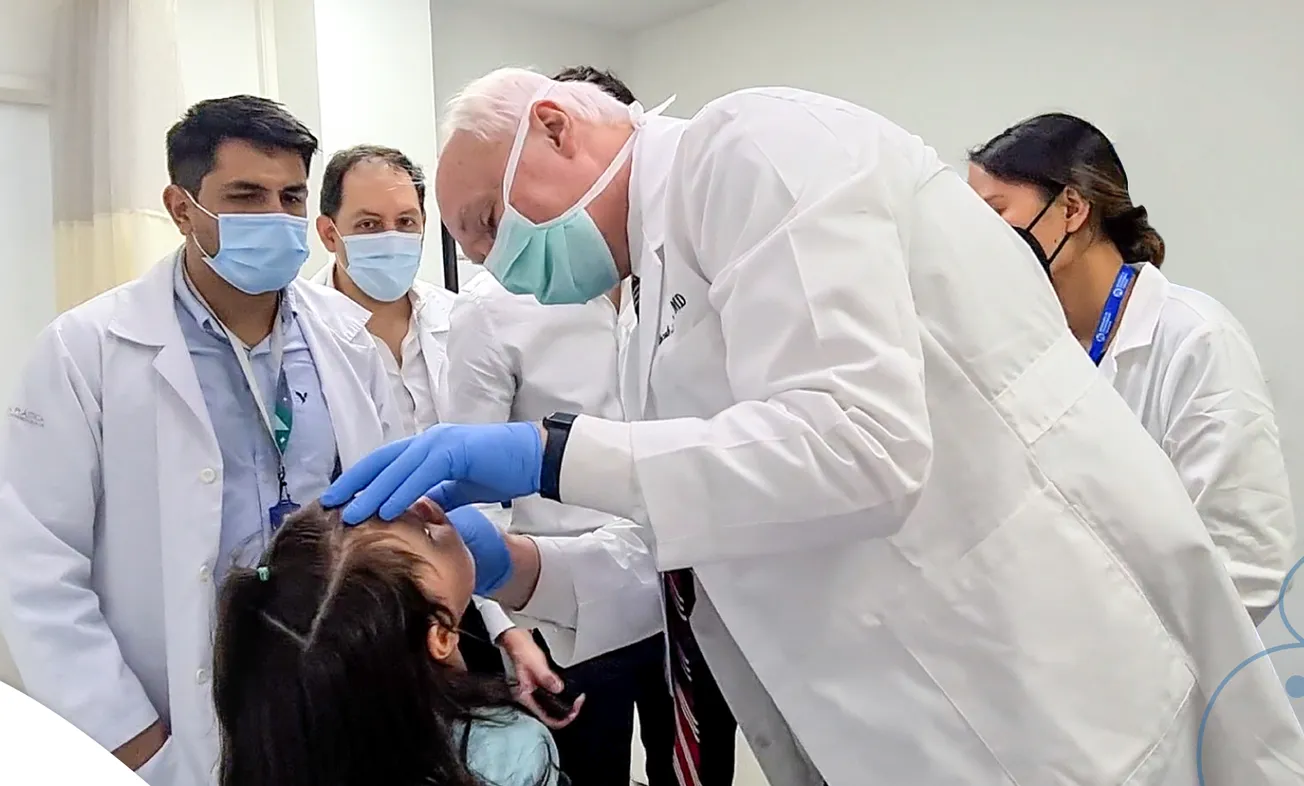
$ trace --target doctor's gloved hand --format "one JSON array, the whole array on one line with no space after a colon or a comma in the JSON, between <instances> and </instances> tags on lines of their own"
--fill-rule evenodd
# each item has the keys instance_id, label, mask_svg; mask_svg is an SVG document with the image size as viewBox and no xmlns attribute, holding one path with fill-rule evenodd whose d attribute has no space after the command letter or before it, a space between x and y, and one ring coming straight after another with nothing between
<instances>
[{"instance_id":1,"label":"doctor's gloved hand","mask_svg":"<svg viewBox=\"0 0 1304 786\"><path fill-rule=\"evenodd\" d=\"M447 513L450 524L457 530L471 555L475 566L475 577L474 594L484 597L489 597L512 577L513 567L509 550L502 531L477 508L467 506Z\"/></svg>"},{"instance_id":2,"label":"doctor's gloved hand","mask_svg":"<svg viewBox=\"0 0 1304 786\"><path fill-rule=\"evenodd\" d=\"M412 437L380 447L343 473L321 497L321 503L328 508L347 504L342 515L347 525L356 525L375 515L391 522L429 491L445 511L469 502L505 502L539 492L544 439L538 426L529 422L503 424L467 425L440 424Z\"/></svg>"}]
</instances>

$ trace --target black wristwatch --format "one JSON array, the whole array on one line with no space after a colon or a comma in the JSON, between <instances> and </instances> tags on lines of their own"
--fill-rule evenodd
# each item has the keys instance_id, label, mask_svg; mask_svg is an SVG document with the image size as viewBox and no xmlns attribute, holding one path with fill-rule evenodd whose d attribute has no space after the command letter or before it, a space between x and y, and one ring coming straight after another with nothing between
<instances>
[{"instance_id":1,"label":"black wristwatch","mask_svg":"<svg viewBox=\"0 0 1304 786\"><path fill-rule=\"evenodd\" d=\"M540 495L544 498L560 502L560 474L564 452L576 415L568 413L555 413L543 419L542 424L546 434L546 439L540 477Z\"/></svg>"}]
</instances>

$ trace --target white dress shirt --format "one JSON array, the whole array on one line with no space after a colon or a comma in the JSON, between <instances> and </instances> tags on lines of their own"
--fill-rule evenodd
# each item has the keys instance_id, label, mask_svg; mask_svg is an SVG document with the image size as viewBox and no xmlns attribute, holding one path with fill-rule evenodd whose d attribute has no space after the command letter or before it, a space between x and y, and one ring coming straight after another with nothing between
<instances>
[{"instance_id":1,"label":"white dress shirt","mask_svg":"<svg viewBox=\"0 0 1304 786\"><path fill-rule=\"evenodd\" d=\"M453 307L448 352L446 420L473 423L537 421L556 412L594 415L615 421L624 419L619 373L635 322L627 285L622 293L620 310L606 295L582 305L542 306L533 297L512 295L485 271L469 281ZM517 615L542 630L555 660L564 667L657 634L662 626L660 591L656 570L642 571L637 592L608 619L586 623L583 613L562 623L533 618L528 605ZM515 532L541 536L577 536L593 533L602 537L619 537L631 552L648 553L632 522L605 513L546 500L538 495L513 501L509 527ZM631 569L637 571L638 560L630 559Z\"/></svg>"},{"instance_id":2,"label":"white dress shirt","mask_svg":"<svg viewBox=\"0 0 1304 786\"><path fill-rule=\"evenodd\" d=\"M1169 456L1225 562L1245 606L1257 620L1275 605L1285 575L1292 563L1295 528L1291 498L1274 410L1262 370L1246 330L1223 305L1201 292L1171 283L1156 267L1144 265L1134 285L1115 338L1101 364L1101 370Z\"/></svg>"},{"instance_id":3,"label":"white dress shirt","mask_svg":"<svg viewBox=\"0 0 1304 786\"><path fill-rule=\"evenodd\" d=\"M414 289L409 296L414 304L408 331L401 344L397 358L391 348L381 342L381 354L387 374L393 388L395 399L401 418L400 422L405 434L411 435L439 421L437 402L438 396L421 346L418 316L423 302ZM440 337L446 339L446 330Z\"/></svg>"}]
</instances>

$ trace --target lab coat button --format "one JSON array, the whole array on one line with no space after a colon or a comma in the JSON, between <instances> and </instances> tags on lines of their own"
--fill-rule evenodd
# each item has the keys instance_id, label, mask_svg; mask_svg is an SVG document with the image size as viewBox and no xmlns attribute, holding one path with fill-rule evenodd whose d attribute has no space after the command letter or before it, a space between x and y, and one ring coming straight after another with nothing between
<instances>
[{"instance_id":1,"label":"lab coat button","mask_svg":"<svg viewBox=\"0 0 1304 786\"><path fill-rule=\"evenodd\" d=\"M217 474L212 468L206 468L201 471L199 476L201 481L206 484L211 484L216 480Z\"/></svg>"},{"instance_id":2,"label":"lab coat button","mask_svg":"<svg viewBox=\"0 0 1304 786\"><path fill-rule=\"evenodd\" d=\"M209 679L209 672L205 669L199 669L196 674L196 679L197 683L202 685L207 683Z\"/></svg>"}]
</instances>

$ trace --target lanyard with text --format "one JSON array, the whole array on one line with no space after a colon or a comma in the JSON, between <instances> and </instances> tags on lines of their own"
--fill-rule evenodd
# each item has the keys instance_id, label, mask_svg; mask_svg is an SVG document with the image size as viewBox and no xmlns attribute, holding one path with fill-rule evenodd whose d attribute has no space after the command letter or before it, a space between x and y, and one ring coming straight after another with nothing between
<instances>
[{"instance_id":1,"label":"lanyard with text","mask_svg":"<svg viewBox=\"0 0 1304 786\"><path fill-rule=\"evenodd\" d=\"M1137 274L1133 267L1125 264L1119 271L1101 314L1089 351L1090 359L1098 366L1102 361L1109 338L1113 330L1124 299L1131 283Z\"/></svg>"},{"instance_id":2,"label":"lanyard with text","mask_svg":"<svg viewBox=\"0 0 1304 786\"><path fill-rule=\"evenodd\" d=\"M298 509L298 505L291 500L287 483L284 456L287 448L293 423L293 411L288 383L283 364L285 332L279 312L275 318L270 338L270 361L277 374L274 404L270 412L255 375L251 360L251 350L225 326L221 325L231 344L267 432L277 450L278 458L278 501L268 511L270 527L273 532L277 530L286 516Z\"/></svg>"}]
</instances>

